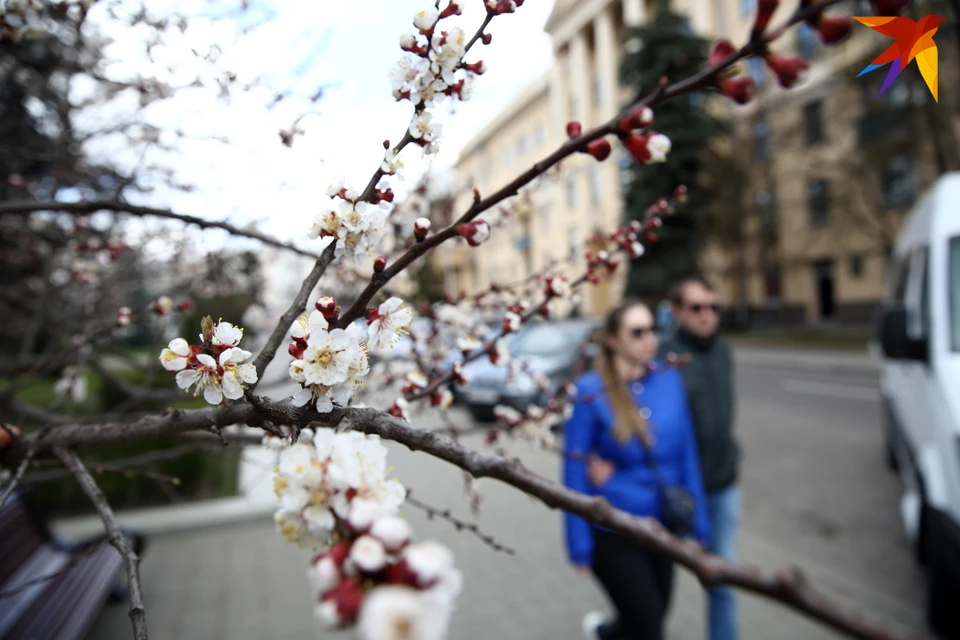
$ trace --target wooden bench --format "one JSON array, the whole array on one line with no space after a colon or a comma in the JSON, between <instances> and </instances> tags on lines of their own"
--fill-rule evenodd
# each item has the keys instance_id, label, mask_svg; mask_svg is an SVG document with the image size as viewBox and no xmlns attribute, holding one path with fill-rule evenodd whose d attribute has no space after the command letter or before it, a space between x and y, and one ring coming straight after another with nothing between
<instances>
[{"instance_id":1,"label":"wooden bench","mask_svg":"<svg viewBox=\"0 0 960 640\"><path fill-rule=\"evenodd\" d=\"M43 516L25 493L17 491L9 497L0 514L0 640L83 640L107 599L125 597L125 589L118 586L118 578L124 568L120 555L103 536L71 545L59 540L51 533ZM127 533L132 546L139 556L144 547L144 539L136 533Z\"/></svg>"}]
</instances>

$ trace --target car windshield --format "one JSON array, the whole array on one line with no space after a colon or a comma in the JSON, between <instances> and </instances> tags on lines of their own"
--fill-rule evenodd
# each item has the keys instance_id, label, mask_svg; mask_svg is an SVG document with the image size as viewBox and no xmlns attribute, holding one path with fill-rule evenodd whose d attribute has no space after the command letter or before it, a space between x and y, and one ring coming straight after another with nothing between
<instances>
[{"instance_id":1,"label":"car windshield","mask_svg":"<svg viewBox=\"0 0 960 640\"><path fill-rule=\"evenodd\" d=\"M949 250L948 294L950 313L951 343L953 352L960 351L960 236L956 236L950 239Z\"/></svg>"},{"instance_id":2,"label":"car windshield","mask_svg":"<svg viewBox=\"0 0 960 640\"><path fill-rule=\"evenodd\" d=\"M552 356L562 354L577 349L591 328L587 325L566 325L549 323L530 326L516 335L509 347L513 354L521 356Z\"/></svg>"}]
</instances>

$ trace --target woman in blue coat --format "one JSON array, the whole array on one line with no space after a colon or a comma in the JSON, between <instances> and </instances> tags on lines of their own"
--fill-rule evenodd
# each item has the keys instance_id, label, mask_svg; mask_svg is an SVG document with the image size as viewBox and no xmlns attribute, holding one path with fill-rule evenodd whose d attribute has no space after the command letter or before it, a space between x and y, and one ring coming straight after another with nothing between
<instances>
[{"instance_id":1,"label":"woman in blue coat","mask_svg":"<svg viewBox=\"0 0 960 640\"><path fill-rule=\"evenodd\" d=\"M595 370L585 374L578 380L573 412L564 429L564 484L578 492L604 497L612 506L636 516L663 519L663 487L684 487L694 502L693 534L703 543L709 538L709 523L693 427L681 376L676 370L654 360L658 343L653 315L647 305L627 301L608 314ZM673 563L610 531L594 527L581 518L566 513L566 540L570 561L584 573L593 573L607 592L618 618L605 623L601 614L593 612L584 617L584 632L590 640L661 640L673 584ZM587 462L598 458L604 461L591 467ZM659 476L650 462L652 454Z\"/></svg>"}]
</instances>

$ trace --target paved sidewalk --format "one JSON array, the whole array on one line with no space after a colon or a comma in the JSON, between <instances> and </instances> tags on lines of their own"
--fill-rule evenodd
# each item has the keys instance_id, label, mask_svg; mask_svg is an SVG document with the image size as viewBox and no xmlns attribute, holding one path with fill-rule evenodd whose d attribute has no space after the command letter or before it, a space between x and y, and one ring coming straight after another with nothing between
<instances>
[{"instance_id":1,"label":"paved sidewalk","mask_svg":"<svg viewBox=\"0 0 960 640\"><path fill-rule=\"evenodd\" d=\"M151 537L142 566L146 609L151 636L163 640L265 640L350 637L345 634L322 632L312 621L312 596L304 573L310 554L284 544L266 517L242 524ZM458 533L444 520L429 520L412 506L404 509L420 538L432 537L452 547L466 578L450 637L462 640L550 640L579 637L580 616L591 609L609 609L595 582L572 571L563 555L561 514L498 482L482 479L477 485L484 498L477 523L484 532L518 551L516 557L494 552L468 533ZM918 634L923 627L920 611L886 595L870 585L858 584L808 559L792 556L774 541L763 540L746 529L741 538L740 554L744 560L769 570L800 564L812 582L833 598L893 628ZM445 463L389 443L391 466L418 498L436 507L449 508L462 519L473 521L463 494L461 473ZM764 640L816 640L841 637L781 607L746 594L742 598L742 638ZM698 585L685 570L680 572L670 619L671 640L701 640L704 636L704 600ZM90 637L94 640L115 640L132 636L124 606L112 604L100 617ZM515 444L512 448L534 470L548 477L558 477L560 463L555 456ZM468 439L465 444L482 448L478 440Z\"/></svg>"},{"instance_id":2,"label":"paved sidewalk","mask_svg":"<svg viewBox=\"0 0 960 640\"><path fill-rule=\"evenodd\" d=\"M736 362L743 365L771 366L827 372L842 373L846 372L867 374L879 372L882 362L876 354L865 352L861 354L812 350L812 349L771 349L755 347L736 347L734 351Z\"/></svg>"}]
</instances>

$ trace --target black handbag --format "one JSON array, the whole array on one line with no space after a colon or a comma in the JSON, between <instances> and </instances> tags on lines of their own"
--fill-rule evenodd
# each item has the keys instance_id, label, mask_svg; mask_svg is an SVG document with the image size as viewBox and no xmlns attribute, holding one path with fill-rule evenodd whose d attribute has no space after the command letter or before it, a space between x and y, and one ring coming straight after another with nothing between
<instances>
[{"instance_id":1,"label":"black handbag","mask_svg":"<svg viewBox=\"0 0 960 640\"><path fill-rule=\"evenodd\" d=\"M685 537L691 534L694 528L696 504L692 495L683 487L676 485L670 485L665 482L651 450L643 438L639 438L648 455L651 467L659 487L663 504L662 525L678 537Z\"/></svg>"}]
</instances>

